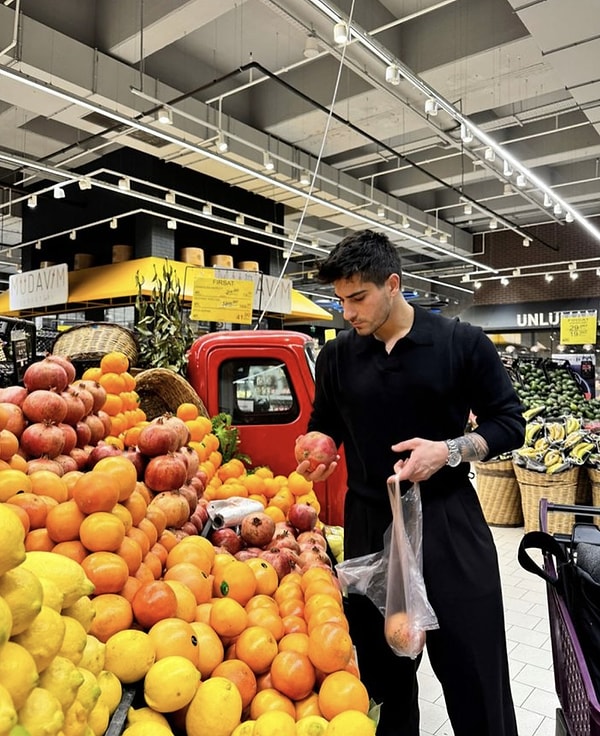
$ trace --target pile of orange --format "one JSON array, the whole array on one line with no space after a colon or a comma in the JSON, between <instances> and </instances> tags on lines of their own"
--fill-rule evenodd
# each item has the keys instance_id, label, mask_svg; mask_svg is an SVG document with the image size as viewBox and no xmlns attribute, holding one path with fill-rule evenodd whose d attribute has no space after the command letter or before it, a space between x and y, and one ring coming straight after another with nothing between
<instances>
[{"instance_id":1,"label":"pile of orange","mask_svg":"<svg viewBox=\"0 0 600 736\"><path fill-rule=\"evenodd\" d=\"M97 381L107 392L106 402L101 409L111 417L111 428L109 436L113 438L118 438L122 441L114 444L125 446L121 437L130 428L146 420L146 416L140 406L139 396L135 390L136 384L135 378L129 371L129 359L125 354L119 351L111 351L103 356L98 366L91 367L85 370L82 376L83 379Z\"/></svg>"},{"instance_id":2,"label":"pile of orange","mask_svg":"<svg viewBox=\"0 0 600 736\"><path fill-rule=\"evenodd\" d=\"M315 507L319 514L321 507L312 482L307 480L300 474L293 470L289 475L275 475L269 467L260 467L250 473L239 459L234 458L220 465L212 474L203 496L208 500L226 499L235 496L247 497L261 502L266 511L276 522L285 520L292 503L307 503Z\"/></svg>"}]
</instances>

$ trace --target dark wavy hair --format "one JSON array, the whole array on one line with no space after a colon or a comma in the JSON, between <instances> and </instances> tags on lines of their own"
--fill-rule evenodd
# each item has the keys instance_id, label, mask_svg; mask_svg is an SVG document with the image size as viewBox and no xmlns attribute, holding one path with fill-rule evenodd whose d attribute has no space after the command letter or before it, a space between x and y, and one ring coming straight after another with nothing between
<instances>
[{"instance_id":1,"label":"dark wavy hair","mask_svg":"<svg viewBox=\"0 0 600 736\"><path fill-rule=\"evenodd\" d=\"M401 274L401 257L387 236L370 230L365 230L346 237L335 246L328 256L318 263L317 277L320 282L329 284L340 279L348 279L356 275L366 282L371 282L381 287L392 273Z\"/></svg>"}]
</instances>

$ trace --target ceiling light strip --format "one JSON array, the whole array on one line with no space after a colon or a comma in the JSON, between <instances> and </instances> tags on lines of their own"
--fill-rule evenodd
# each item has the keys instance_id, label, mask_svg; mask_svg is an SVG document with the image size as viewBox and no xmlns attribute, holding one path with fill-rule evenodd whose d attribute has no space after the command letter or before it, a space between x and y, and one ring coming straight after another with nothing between
<instances>
[{"instance_id":1,"label":"ceiling light strip","mask_svg":"<svg viewBox=\"0 0 600 736\"><path fill-rule=\"evenodd\" d=\"M72 94L65 92L4 67L0 67L0 75L23 83L33 88L89 110L100 112L111 119L125 125L153 135L182 148L227 165L236 170L267 183L272 186L274 181L272 177L251 169L233 160L191 143L169 133L144 124ZM381 225L377 220L353 213L346 208L323 199L278 180L276 183L278 187L297 196L305 198L314 203L334 210L341 214L349 215L375 228L380 227L404 238L428 247L456 259L479 267L487 271L495 272L495 269L476 262L472 259L423 240L404 231Z\"/></svg>"}]
</instances>

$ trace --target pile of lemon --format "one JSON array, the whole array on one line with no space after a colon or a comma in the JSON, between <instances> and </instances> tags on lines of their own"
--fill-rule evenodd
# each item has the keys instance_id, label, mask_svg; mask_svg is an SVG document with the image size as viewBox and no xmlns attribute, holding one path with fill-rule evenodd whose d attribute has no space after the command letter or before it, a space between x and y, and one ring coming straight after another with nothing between
<instances>
[{"instance_id":1,"label":"pile of lemon","mask_svg":"<svg viewBox=\"0 0 600 736\"><path fill-rule=\"evenodd\" d=\"M93 587L79 564L64 556L41 551L26 552L24 542L24 526L8 504L0 504L0 736L99 736L106 731L110 718L122 698L122 684L114 674L104 668L103 645L87 633L95 613L90 595Z\"/></svg>"}]
</instances>

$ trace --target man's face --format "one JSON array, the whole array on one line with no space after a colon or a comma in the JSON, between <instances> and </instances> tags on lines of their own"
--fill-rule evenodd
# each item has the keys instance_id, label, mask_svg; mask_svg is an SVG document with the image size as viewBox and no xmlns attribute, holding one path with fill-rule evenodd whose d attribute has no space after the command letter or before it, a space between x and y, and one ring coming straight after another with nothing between
<instances>
[{"instance_id":1,"label":"man's face","mask_svg":"<svg viewBox=\"0 0 600 736\"><path fill-rule=\"evenodd\" d=\"M373 282L363 281L360 276L356 275L348 279L341 279L334 282L335 295L339 298L343 308L344 319L349 322L359 335L364 336L376 333L385 324L391 313L393 297L397 290L393 285L398 281L393 276L389 277L383 286L376 286Z\"/></svg>"}]
</instances>

